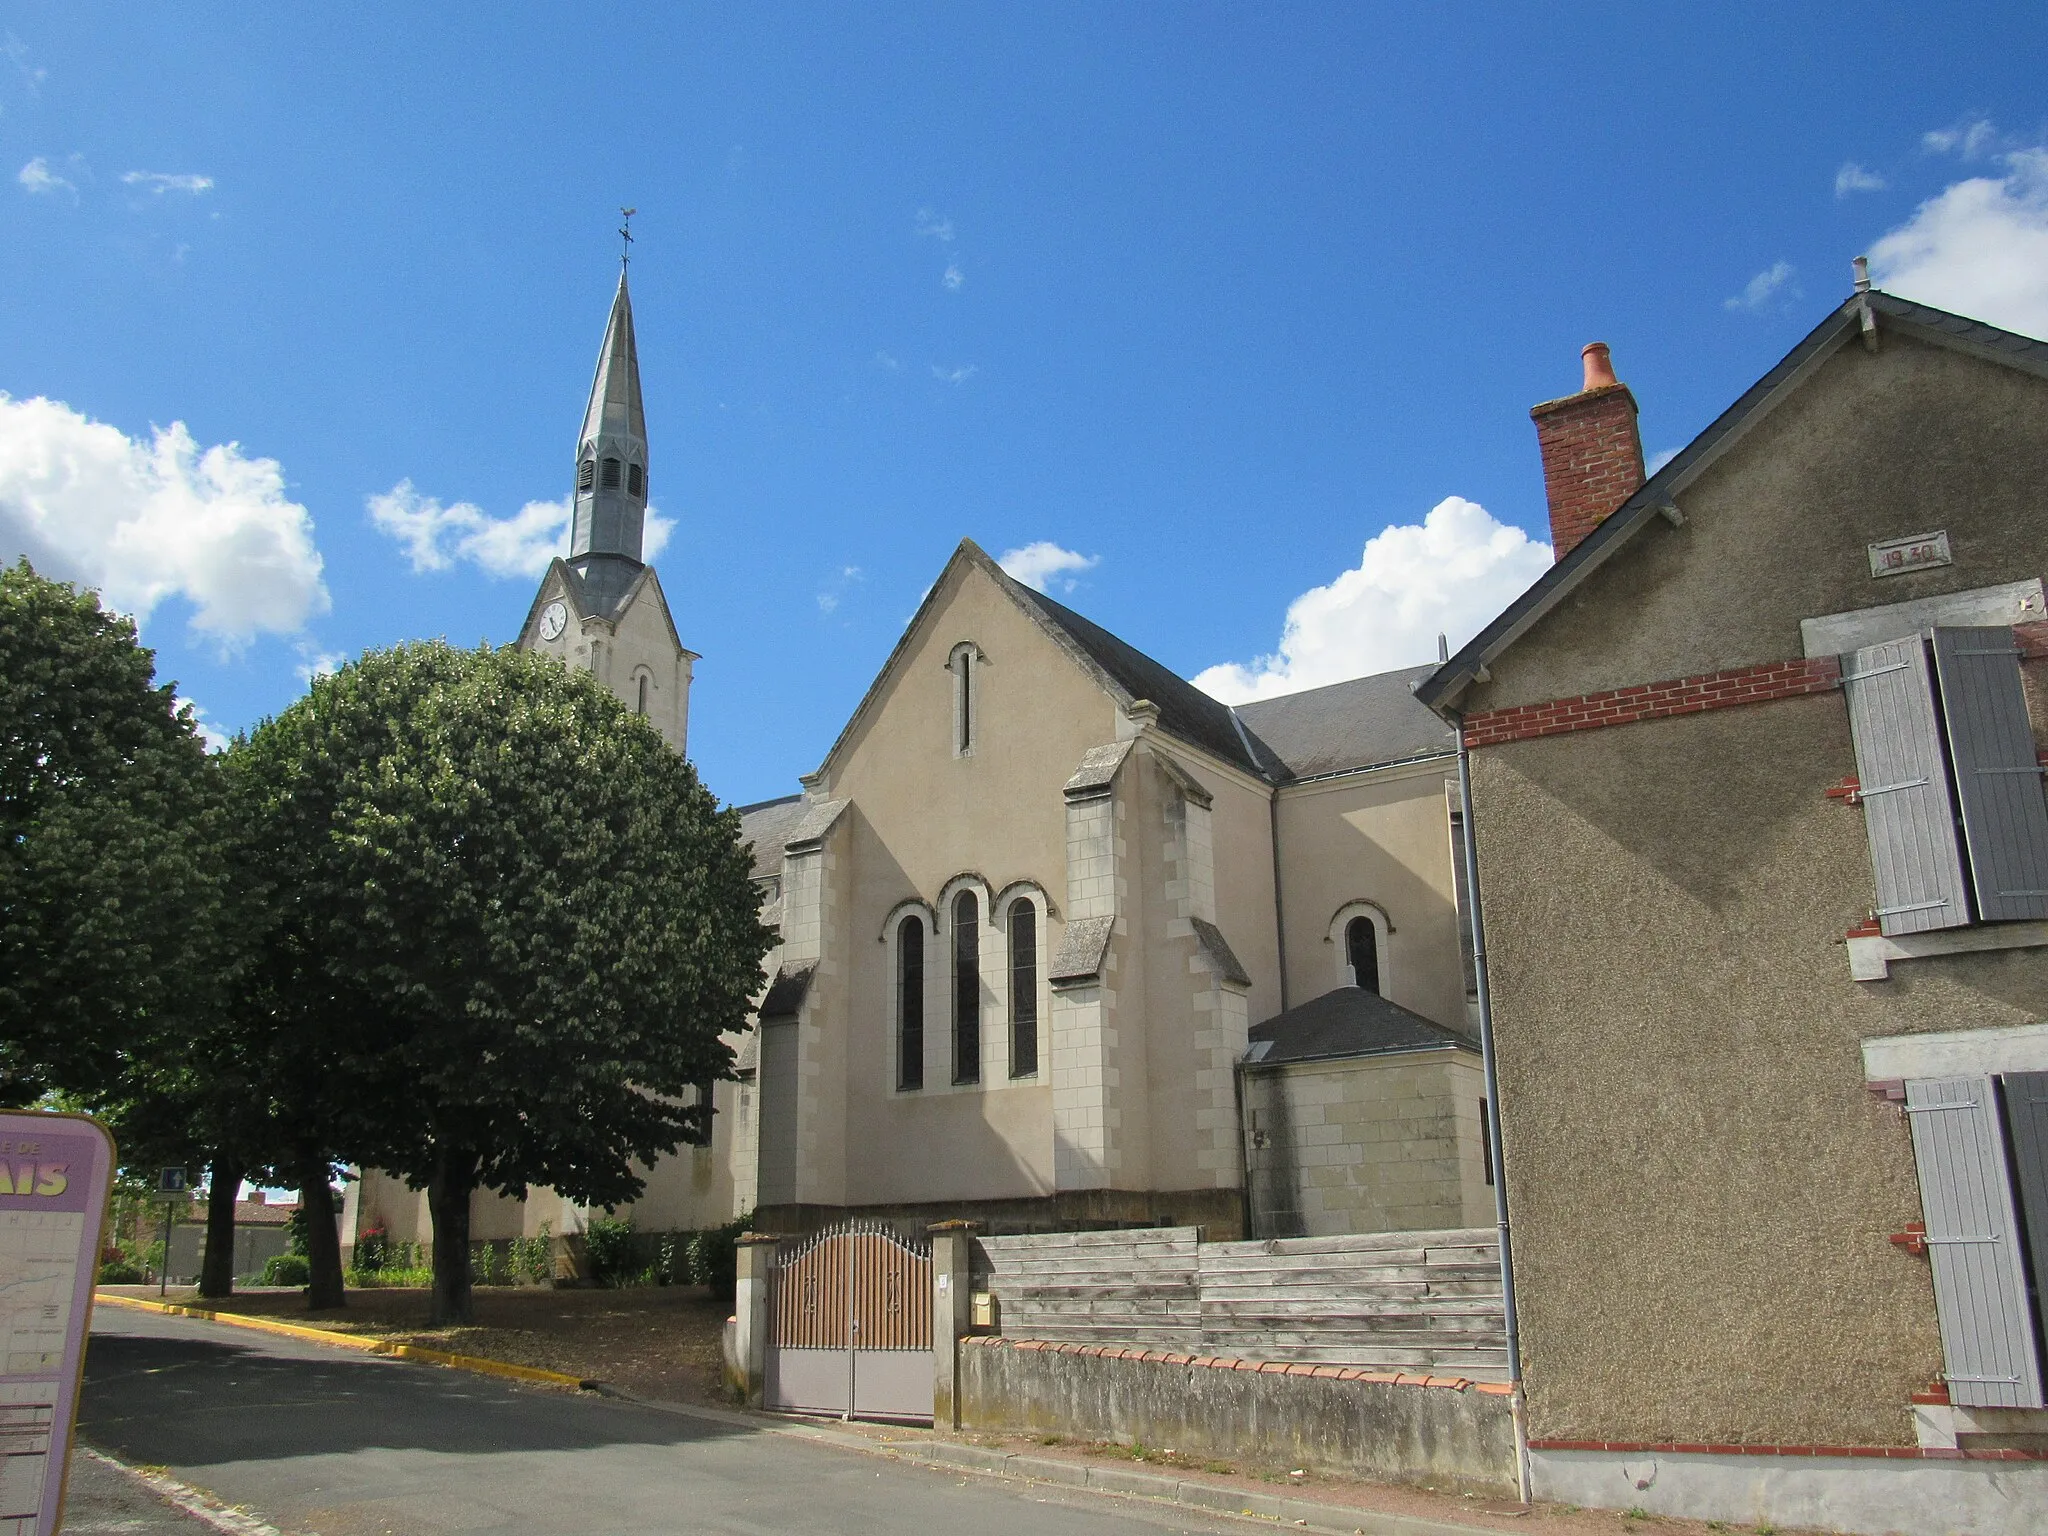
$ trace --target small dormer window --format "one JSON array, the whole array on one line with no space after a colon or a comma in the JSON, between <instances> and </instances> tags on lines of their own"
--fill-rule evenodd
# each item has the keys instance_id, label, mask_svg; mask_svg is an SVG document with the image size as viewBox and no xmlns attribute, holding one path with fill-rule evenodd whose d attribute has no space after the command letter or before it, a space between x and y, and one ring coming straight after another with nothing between
<instances>
[{"instance_id":1,"label":"small dormer window","mask_svg":"<svg viewBox=\"0 0 2048 1536\"><path fill-rule=\"evenodd\" d=\"M616 490L621 486L621 461L616 458L607 458L603 461L601 489Z\"/></svg>"},{"instance_id":2,"label":"small dormer window","mask_svg":"<svg viewBox=\"0 0 2048 1536\"><path fill-rule=\"evenodd\" d=\"M596 469L596 460L587 457L580 463L577 478L577 487L579 492L588 492L594 488Z\"/></svg>"},{"instance_id":3,"label":"small dormer window","mask_svg":"<svg viewBox=\"0 0 2048 1536\"><path fill-rule=\"evenodd\" d=\"M645 483L643 467L636 463L628 465L627 476L627 490L630 495L637 498L644 495Z\"/></svg>"}]
</instances>

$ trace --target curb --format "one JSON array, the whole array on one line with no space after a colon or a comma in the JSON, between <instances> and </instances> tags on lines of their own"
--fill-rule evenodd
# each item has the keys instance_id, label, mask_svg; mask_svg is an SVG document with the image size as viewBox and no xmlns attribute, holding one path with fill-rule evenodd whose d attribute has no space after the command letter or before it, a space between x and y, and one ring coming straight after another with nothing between
<instances>
[{"instance_id":1,"label":"curb","mask_svg":"<svg viewBox=\"0 0 2048 1536\"><path fill-rule=\"evenodd\" d=\"M341 1348L435 1364L513 1380L577 1389L590 1386L583 1379L559 1372L437 1350L427 1347L359 1337L306 1325L300 1325L189 1306L115 1295L95 1294L95 1304L127 1307L154 1313L183 1316L292 1337Z\"/></svg>"},{"instance_id":2,"label":"curb","mask_svg":"<svg viewBox=\"0 0 2048 1536\"><path fill-rule=\"evenodd\" d=\"M202 1490L160 1471L144 1469L80 1442L75 1451L140 1483L166 1503L226 1536L284 1536L275 1526L240 1509L225 1505Z\"/></svg>"}]
</instances>

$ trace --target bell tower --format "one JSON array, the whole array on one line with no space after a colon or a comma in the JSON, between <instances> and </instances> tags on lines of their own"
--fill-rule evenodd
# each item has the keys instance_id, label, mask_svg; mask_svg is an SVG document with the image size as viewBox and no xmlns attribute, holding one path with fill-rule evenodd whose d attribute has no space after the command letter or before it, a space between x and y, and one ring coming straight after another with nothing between
<instances>
[{"instance_id":1,"label":"bell tower","mask_svg":"<svg viewBox=\"0 0 2048 1536\"><path fill-rule=\"evenodd\" d=\"M642 561L649 490L649 454L630 293L623 261L579 435L568 554L555 559L543 579L520 636L520 648L555 655L569 666L590 671L633 711L645 716L678 752L686 750L689 691L696 654L681 645L654 567Z\"/></svg>"}]
</instances>

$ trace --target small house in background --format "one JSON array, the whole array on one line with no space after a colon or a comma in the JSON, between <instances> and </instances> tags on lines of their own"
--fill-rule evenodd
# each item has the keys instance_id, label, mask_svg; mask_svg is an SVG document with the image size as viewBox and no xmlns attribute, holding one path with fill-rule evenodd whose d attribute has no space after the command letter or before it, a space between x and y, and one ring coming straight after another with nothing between
<instances>
[{"instance_id":1,"label":"small house in background","mask_svg":"<svg viewBox=\"0 0 2048 1536\"><path fill-rule=\"evenodd\" d=\"M1860 288L1647 482L1632 397L1598 343L1586 350L1584 390L1535 409L1558 563L1418 691L1464 731L1471 781L1533 1478L1539 1497L1722 1520L1875 1532L2038 1531L2048 1495L2042 1292L2048 1268L2048 821L2040 756L2048 740L2048 344Z\"/></svg>"},{"instance_id":2,"label":"small house in background","mask_svg":"<svg viewBox=\"0 0 2048 1536\"><path fill-rule=\"evenodd\" d=\"M290 1223L298 1208L297 1201L271 1202L259 1188L236 1202L233 1275L240 1281L259 1276L270 1258L288 1252ZM202 1201L193 1207L194 1220L172 1228L167 1274L172 1284L197 1283L204 1251L206 1206Z\"/></svg>"},{"instance_id":3,"label":"small house in background","mask_svg":"<svg viewBox=\"0 0 2048 1536\"><path fill-rule=\"evenodd\" d=\"M1496 1216L1490 1177L1483 1065L1477 1039L1417 1014L1363 986L1343 986L1252 1027L1241 1071L1250 1236L1266 1238L1491 1226Z\"/></svg>"}]
</instances>

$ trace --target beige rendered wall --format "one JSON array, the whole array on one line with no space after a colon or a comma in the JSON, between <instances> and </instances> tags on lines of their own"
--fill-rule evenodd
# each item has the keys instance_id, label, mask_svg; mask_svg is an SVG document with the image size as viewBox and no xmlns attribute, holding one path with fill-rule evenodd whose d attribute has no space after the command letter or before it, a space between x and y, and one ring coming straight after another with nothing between
<instances>
[{"instance_id":1,"label":"beige rendered wall","mask_svg":"<svg viewBox=\"0 0 2048 1536\"><path fill-rule=\"evenodd\" d=\"M1281 791L1278 816L1290 1005L1298 1005L1350 982L1341 929L1332 938L1332 922L1347 904L1368 900L1383 908L1393 926L1382 955L1382 991L1389 999L1448 1028L1468 1027L1446 781L1455 782L1454 760L1439 760L1303 785Z\"/></svg>"},{"instance_id":2,"label":"beige rendered wall","mask_svg":"<svg viewBox=\"0 0 2048 1536\"><path fill-rule=\"evenodd\" d=\"M567 602L572 618L561 634L551 641L540 638L539 619L550 601L567 598L558 569L550 569L519 642L523 649L555 657L574 669L589 671L629 707L638 707L637 678L644 672L649 678L648 717L671 747L682 753L687 747L688 699L694 661L676 641L661 586L651 570L639 596L615 624L598 616L575 620L575 603Z\"/></svg>"},{"instance_id":3,"label":"beige rendered wall","mask_svg":"<svg viewBox=\"0 0 2048 1536\"><path fill-rule=\"evenodd\" d=\"M1302 1063L1245 1074L1255 1200L1255 1236L1322 1236L1358 1232L1433 1230L1490 1223L1494 1213L1485 1184L1477 1103L1483 1095L1483 1076L1474 1052L1447 1049Z\"/></svg>"},{"instance_id":4,"label":"beige rendered wall","mask_svg":"<svg viewBox=\"0 0 2048 1536\"><path fill-rule=\"evenodd\" d=\"M843 1087L849 1148L846 1199L851 1203L1031 1196L1050 1192L1053 1174L1049 1067L1052 1011L1041 965L1040 1071L1036 1078L1010 1079L1006 975L999 976L1003 935L989 924L988 898L1027 881L1051 898L1041 946L1049 956L1063 928L1066 838L1063 786L1089 747L1116 739L1115 705L1008 595L971 563L957 561L899 661L895 674L828 765L830 797L847 800L843 906L826 942L839 948L847 981L825 1026L846 1040ZM895 1091L893 978L884 921L906 900L940 901L950 880L974 875L981 909L984 983L981 1084L956 1088L950 1083L950 928L928 947L926 1086L915 1092ZM978 645L976 749L964 758L953 754L953 681L945 662L962 640Z\"/></svg>"},{"instance_id":5,"label":"beige rendered wall","mask_svg":"<svg viewBox=\"0 0 2048 1536\"><path fill-rule=\"evenodd\" d=\"M1862 812L1822 793L1856 768L1843 697L1832 693L1481 749L1472 763L1532 1434L1540 1438L1819 1444L1912 1444L1908 1399L1943 1369L1927 1265L1885 1240L1921 1213L1905 1117L1865 1091L1858 1042L1867 1037L2038 1021L2048 1005L2048 949L1901 963L1885 983L1852 983L1841 938L1875 900ZM2048 382L1887 334L1877 355L1843 351L1681 497L1685 526L1650 528L1502 659L1470 709L1799 656L1799 619L2038 576L2048 537L2038 490L2048 472ZM1866 543L1937 528L1950 532L1955 565L1873 581Z\"/></svg>"}]
</instances>

